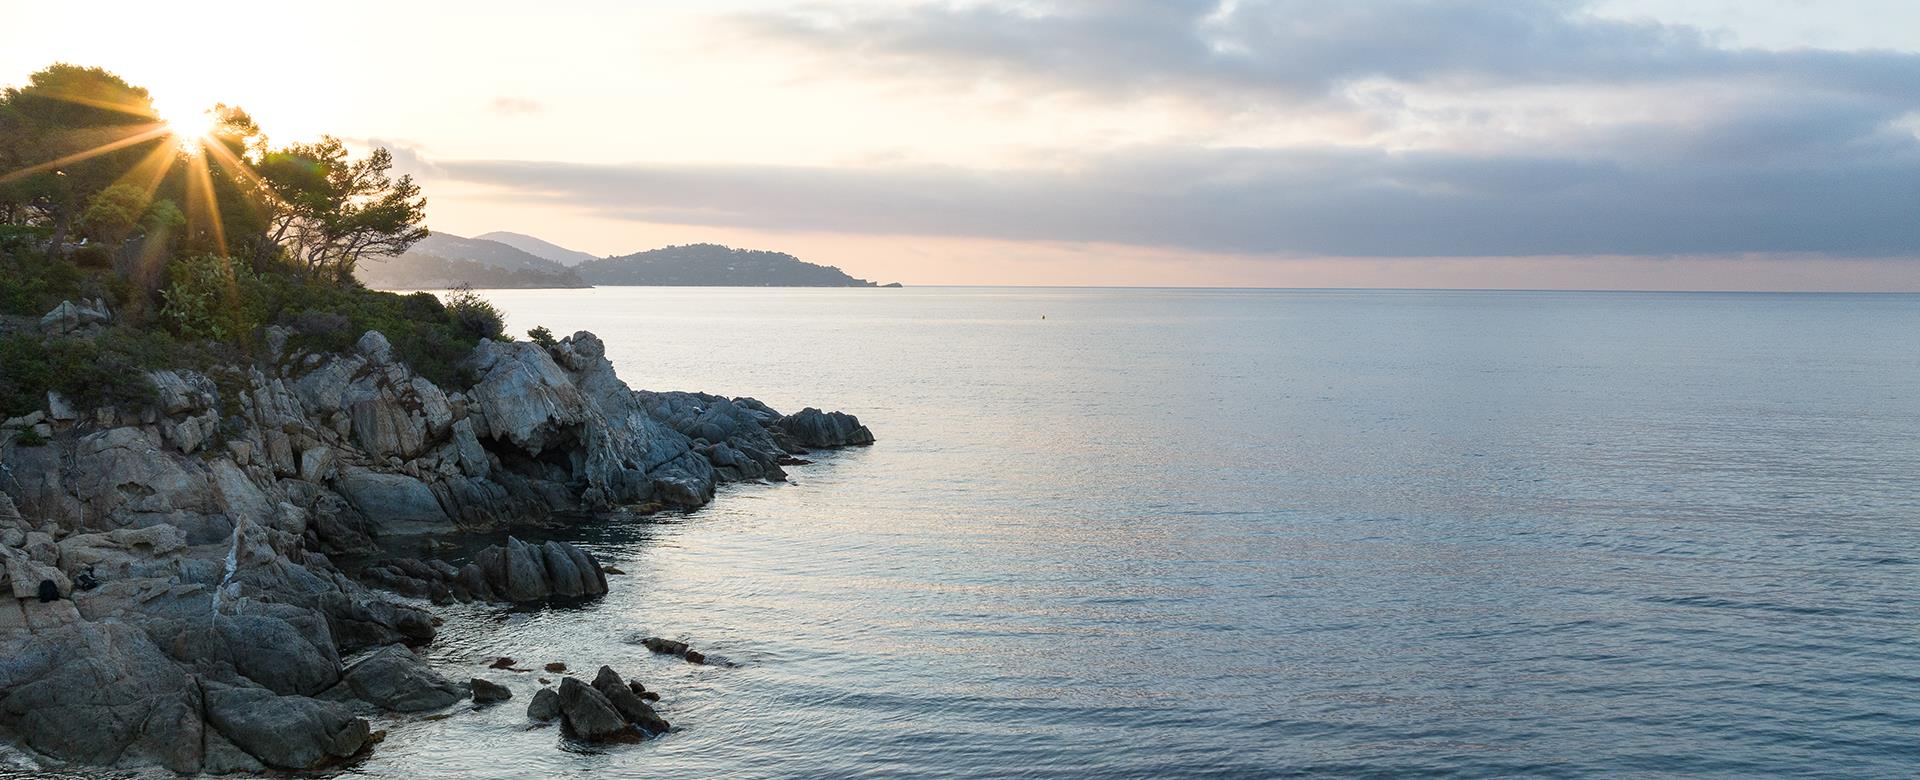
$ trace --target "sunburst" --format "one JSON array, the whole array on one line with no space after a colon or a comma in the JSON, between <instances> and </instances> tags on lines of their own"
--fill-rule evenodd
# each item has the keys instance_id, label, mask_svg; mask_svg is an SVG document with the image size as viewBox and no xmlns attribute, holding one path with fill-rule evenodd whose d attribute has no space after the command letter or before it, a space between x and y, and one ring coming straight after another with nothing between
<instances>
[{"instance_id":1,"label":"sunburst","mask_svg":"<svg viewBox=\"0 0 1920 780\"><path fill-rule=\"evenodd\" d=\"M219 136L223 122L219 110L155 109L145 105L110 105L91 97L75 96L60 98L126 114L137 121L118 127L108 134L89 136L90 147L0 175L0 183L54 170L132 146L163 140L119 178L121 182L135 184L152 196L167 173L184 163L187 175L184 207L190 230L201 230L211 234L216 251L225 252L225 232L214 191L211 168L216 166L257 186L255 191L265 191L250 165L229 149Z\"/></svg>"}]
</instances>

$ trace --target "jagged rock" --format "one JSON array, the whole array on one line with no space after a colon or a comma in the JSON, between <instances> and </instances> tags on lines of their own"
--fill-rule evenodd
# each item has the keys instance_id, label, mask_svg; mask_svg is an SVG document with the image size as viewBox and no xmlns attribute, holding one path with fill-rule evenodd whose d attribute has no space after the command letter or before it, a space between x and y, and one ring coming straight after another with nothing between
<instances>
[{"instance_id":1,"label":"jagged rock","mask_svg":"<svg viewBox=\"0 0 1920 780\"><path fill-rule=\"evenodd\" d=\"M63 598L73 590L71 580L57 568L36 560L26 552L8 547L0 547L0 566L3 566L10 595L16 599L36 599L47 601L45 588L50 588L54 599Z\"/></svg>"},{"instance_id":2,"label":"jagged rock","mask_svg":"<svg viewBox=\"0 0 1920 780\"><path fill-rule=\"evenodd\" d=\"M41 317L39 324L43 331L53 335L64 335L110 322L113 316L103 300L83 300L79 305L70 300L64 301Z\"/></svg>"},{"instance_id":3,"label":"jagged rock","mask_svg":"<svg viewBox=\"0 0 1920 780\"><path fill-rule=\"evenodd\" d=\"M654 735L665 733L671 725L660 716L608 666L601 666L592 684L592 688L602 694L627 721Z\"/></svg>"},{"instance_id":4,"label":"jagged rock","mask_svg":"<svg viewBox=\"0 0 1920 780\"><path fill-rule=\"evenodd\" d=\"M467 697L468 691L458 683L448 680L432 670L410 650L402 645L391 645L362 660L345 671L342 684L351 690L353 697L391 711L402 712L415 712L439 709L449 706Z\"/></svg>"},{"instance_id":5,"label":"jagged rock","mask_svg":"<svg viewBox=\"0 0 1920 780\"><path fill-rule=\"evenodd\" d=\"M534 696L529 704L527 714L530 719L543 722L552 720L561 715L561 707L558 694L552 688L541 688Z\"/></svg>"},{"instance_id":6,"label":"jagged rock","mask_svg":"<svg viewBox=\"0 0 1920 780\"><path fill-rule=\"evenodd\" d=\"M572 597L604 595L607 590L605 576L599 572L599 564L590 554L569 543L551 541L536 547L509 536L506 546L491 546L476 553L474 562L458 571L454 580L475 599L485 599L491 593L496 600L518 603L538 602L555 596Z\"/></svg>"},{"instance_id":7,"label":"jagged rock","mask_svg":"<svg viewBox=\"0 0 1920 780\"><path fill-rule=\"evenodd\" d=\"M506 687L481 678L472 678L469 684L471 688L473 701L478 704L491 703L512 699L512 691Z\"/></svg>"},{"instance_id":8,"label":"jagged rock","mask_svg":"<svg viewBox=\"0 0 1920 780\"><path fill-rule=\"evenodd\" d=\"M281 696L263 688L230 686L205 682L207 723L241 749L270 766L297 770L316 769L354 755L369 741L371 731L366 720L355 716L343 705L301 696Z\"/></svg>"},{"instance_id":9,"label":"jagged rock","mask_svg":"<svg viewBox=\"0 0 1920 780\"><path fill-rule=\"evenodd\" d=\"M301 480L314 483L320 483L331 477L336 459L335 451L331 447L315 446L301 452L299 458L298 475Z\"/></svg>"},{"instance_id":10,"label":"jagged rock","mask_svg":"<svg viewBox=\"0 0 1920 780\"><path fill-rule=\"evenodd\" d=\"M83 765L164 766L181 771L262 773L270 767L301 769L350 756L373 736L337 699L351 697L392 709L432 709L495 690L439 678L403 647L432 641L437 619L419 608L375 595L325 556L371 553L375 537L556 522L576 512L629 504L698 506L721 480L777 479L798 437L777 426L782 416L751 399L634 392L615 375L596 336L578 332L552 349L484 341L469 362L479 385L453 395L412 373L381 334L370 333L348 354L293 353L271 366L221 366L221 383L190 369L151 372L157 402L143 410L53 408L0 424L0 733L53 758ZM366 567L368 581L433 600L535 601L605 594L607 568L574 544L509 539L464 565L399 557ZM600 688L565 682L583 739L639 737L626 721L666 728L644 701L657 695L614 677ZM530 715L564 710L561 690L534 695ZM40 431L51 441L31 448L13 443L22 430ZM362 649L379 650L343 673L339 658ZM81 305L54 317L60 327L79 327ZM268 332L275 351L285 351L285 333Z\"/></svg>"},{"instance_id":11,"label":"jagged rock","mask_svg":"<svg viewBox=\"0 0 1920 780\"><path fill-rule=\"evenodd\" d=\"M774 427L803 448L822 448L867 445L875 442L874 435L854 416L839 412L826 413L810 406L801 412L778 419L773 423Z\"/></svg>"},{"instance_id":12,"label":"jagged rock","mask_svg":"<svg viewBox=\"0 0 1920 780\"><path fill-rule=\"evenodd\" d=\"M558 704L567 725L578 738L587 741L610 741L633 734L627 721L603 694L574 678L569 677L562 680L559 687Z\"/></svg>"}]
</instances>

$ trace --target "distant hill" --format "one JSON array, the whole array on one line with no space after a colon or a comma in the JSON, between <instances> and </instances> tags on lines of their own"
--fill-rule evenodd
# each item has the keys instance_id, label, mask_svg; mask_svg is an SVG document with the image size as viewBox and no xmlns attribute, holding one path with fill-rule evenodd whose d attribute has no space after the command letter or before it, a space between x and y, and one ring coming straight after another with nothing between
<instances>
[{"instance_id":1,"label":"distant hill","mask_svg":"<svg viewBox=\"0 0 1920 780\"><path fill-rule=\"evenodd\" d=\"M593 285L639 286L877 287L875 283L849 276L836 267L807 263L787 253L737 249L715 244L693 244L652 250L625 256L583 262L575 268L582 279Z\"/></svg>"},{"instance_id":2,"label":"distant hill","mask_svg":"<svg viewBox=\"0 0 1920 780\"><path fill-rule=\"evenodd\" d=\"M559 246L536 237L505 231L495 231L474 237L477 239L496 242L510 246L532 255L570 267L599 259L593 255Z\"/></svg>"},{"instance_id":3,"label":"distant hill","mask_svg":"<svg viewBox=\"0 0 1920 780\"><path fill-rule=\"evenodd\" d=\"M354 272L363 284L376 289L441 289L465 284L480 288L576 288L589 286L573 269L500 242L436 233L417 243L406 253L396 257L363 261Z\"/></svg>"}]
</instances>

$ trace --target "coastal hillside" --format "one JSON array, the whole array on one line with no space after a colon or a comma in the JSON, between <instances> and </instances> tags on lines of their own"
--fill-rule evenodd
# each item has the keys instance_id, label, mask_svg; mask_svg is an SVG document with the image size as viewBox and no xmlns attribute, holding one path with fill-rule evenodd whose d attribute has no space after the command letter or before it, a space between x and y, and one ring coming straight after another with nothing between
<instances>
[{"instance_id":1,"label":"coastal hillside","mask_svg":"<svg viewBox=\"0 0 1920 780\"><path fill-rule=\"evenodd\" d=\"M850 276L836 267L807 263L787 253L738 249L716 244L693 244L664 248L584 263L576 268L582 278L594 285L646 286L877 287L876 283Z\"/></svg>"},{"instance_id":2,"label":"coastal hillside","mask_svg":"<svg viewBox=\"0 0 1920 780\"><path fill-rule=\"evenodd\" d=\"M479 288L575 288L589 286L573 270L553 261L501 242L434 232L398 256L370 260L354 269L362 284L378 289L445 289L464 285Z\"/></svg>"},{"instance_id":3,"label":"coastal hillside","mask_svg":"<svg viewBox=\"0 0 1920 780\"><path fill-rule=\"evenodd\" d=\"M501 243L538 257L569 267L600 259L594 255L560 246L536 237L507 231L495 231L475 236L476 239Z\"/></svg>"}]
</instances>

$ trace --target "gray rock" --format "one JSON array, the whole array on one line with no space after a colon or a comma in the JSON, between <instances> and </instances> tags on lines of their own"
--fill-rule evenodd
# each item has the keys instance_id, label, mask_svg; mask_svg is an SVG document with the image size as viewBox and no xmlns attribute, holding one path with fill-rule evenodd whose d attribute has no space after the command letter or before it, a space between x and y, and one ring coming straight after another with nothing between
<instances>
[{"instance_id":1,"label":"gray rock","mask_svg":"<svg viewBox=\"0 0 1920 780\"><path fill-rule=\"evenodd\" d=\"M561 715L561 708L558 694L552 688L541 688L534 696L529 704L527 714L530 719L543 722L553 720Z\"/></svg>"},{"instance_id":2,"label":"gray rock","mask_svg":"<svg viewBox=\"0 0 1920 780\"><path fill-rule=\"evenodd\" d=\"M449 680L433 671L409 649L402 645L390 645L362 660L346 670L342 681L354 697L388 710L399 712L417 712L445 708L467 697L469 693L464 686Z\"/></svg>"},{"instance_id":3,"label":"gray rock","mask_svg":"<svg viewBox=\"0 0 1920 780\"><path fill-rule=\"evenodd\" d=\"M578 738L587 741L608 741L634 736L626 720L603 694L574 678L568 677L560 682L558 697L559 707L567 725Z\"/></svg>"},{"instance_id":4,"label":"gray rock","mask_svg":"<svg viewBox=\"0 0 1920 780\"><path fill-rule=\"evenodd\" d=\"M156 764L180 772L197 772L202 759L201 687L135 627L117 623L73 623L0 642L0 690L7 691L0 701L0 723L34 750L61 760L91 765L133 767Z\"/></svg>"},{"instance_id":5,"label":"gray rock","mask_svg":"<svg viewBox=\"0 0 1920 780\"><path fill-rule=\"evenodd\" d=\"M871 444L875 442L873 434L853 416L839 412L826 413L810 406L798 413L781 418L773 423L774 427L802 447L813 448L828 448Z\"/></svg>"},{"instance_id":6,"label":"gray rock","mask_svg":"<svg viewBox=\"0 0 1920 780\"><path fill-rule=\"evenodd\" d=\"M608 666L601 666L592 684L592 688L602 694L627 721L654 735L665 733L671 725L660 716Z\"/></svg>"},{"instance_id":7,"label":"gray rock","mask_svg":"<svg viewBox=\"0 0 1920 780\"><path fill-rule=\"evenodd\" d=\"M281 695L316 695L341 680L340 661L323 615L291 605L247 603L248 607L262 612L253 614L224 614L156 622L148 630L173 658L198 667L212 677L226 677L221 671L229 668L249 682Z\"/></svg>"},{"instance_id":8,"label":"gray rock","mask_svg":"<svg viewBox=\"0 0 1920 780\"><path fill-rule=\"evenodd\" d=\"M511 690L506 687L481 678L472 678L469 684L471 688L473 701L482 704L509 700L513 697Z\"/></svg>"},{"instance_id":9,"label":"gray rock","mask_svg":"<svg viewBox=\"0 0 1920 780\"><path fill-rule=\"evenodd\" d=\"M402 474L384 473L355 468L342 471L337 480L341 493L361 512L366 515L380 533L392 535L410 535L451 532L455 527L427 485L418 479Z\"/></svg>"},{"instance_id":10,"label":"gray rock","mask_svg":"<svg viewBox=\"0 0 1920 780\"><path fill-rule=\"evenodd\" d=\"M341 704L299 696L281 696L262 688L230 686L205 682L207 723L235 745L269 766L298 770L317 769L356 754L370 738L369 724Z\"/></svg>"}]
</instances>

